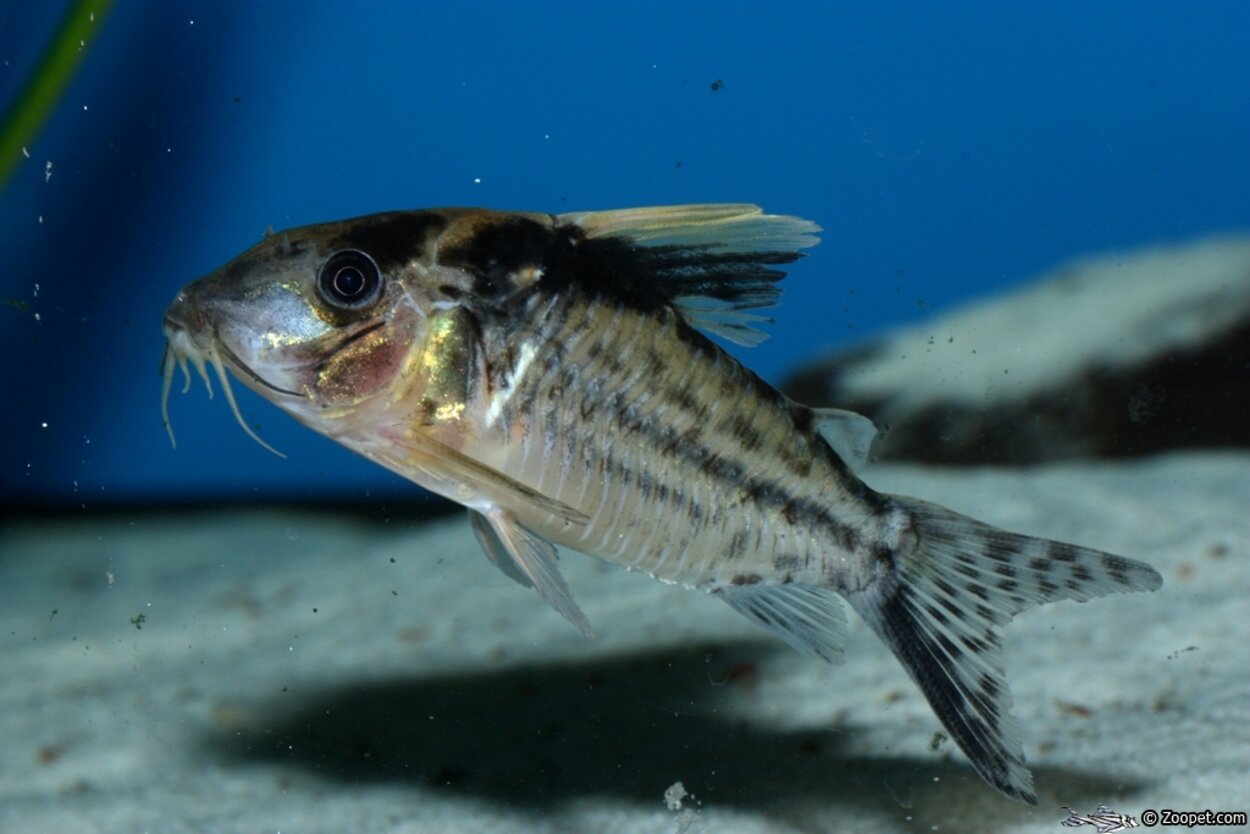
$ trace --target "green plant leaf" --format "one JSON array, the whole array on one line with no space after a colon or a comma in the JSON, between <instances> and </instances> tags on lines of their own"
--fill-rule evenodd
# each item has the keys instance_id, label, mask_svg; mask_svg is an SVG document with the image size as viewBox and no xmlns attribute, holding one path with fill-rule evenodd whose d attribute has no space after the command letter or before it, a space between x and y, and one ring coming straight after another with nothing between
<instances>
[{"instance_id":1,"label":"green plant leaf","mask_svg":"<svg viewBox=\"0 0 1250 834\"><path fill-rule=\"evenodd\" d=\"M59 100L96 34L113 0L76 0L68 8L55 35L44 54L42 61L0 126L0 188L6 183L24 149L29 147Z\"/></svg>"}]
</instances>

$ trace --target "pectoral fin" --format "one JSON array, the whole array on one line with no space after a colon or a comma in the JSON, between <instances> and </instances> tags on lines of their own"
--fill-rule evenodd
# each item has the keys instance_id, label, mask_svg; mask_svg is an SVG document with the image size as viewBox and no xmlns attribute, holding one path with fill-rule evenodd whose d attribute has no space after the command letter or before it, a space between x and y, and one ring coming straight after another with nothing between
<instances>
[{"instance_id":1,"label":"pectoral fin","mask_svg":"<svg viewBox=\"0 0 1250 834\"><path fill-rule=\"evenodd\" d=\"M399 474L407 475L414 469L424 475L426 480L438 484L438 493L464 504L485 500L494 504L513 506L523 504L534 510L556 516L571 524L582 525L588 518L575 508L542 494L499 471L458 451L435 438L418 431L407 431L402 437L392 438L399 451L384 450L370 455Z\"/></svg>"},{"instance_id":2,"label":"pectoral fin","mask_svg":"<svg viewBox=\"0 0 1250 834\"><path fill-rule=\"evenodd\" d=\"M594 636L587 618L574 601L558 567L556 549L553 544L521 526L512 516L503 510L493 509L486 512L470 511L471 525L478 540L489 559L506 575L523 586L532 587L559 613L588 637Z\"/></svg>"}]
</instances>

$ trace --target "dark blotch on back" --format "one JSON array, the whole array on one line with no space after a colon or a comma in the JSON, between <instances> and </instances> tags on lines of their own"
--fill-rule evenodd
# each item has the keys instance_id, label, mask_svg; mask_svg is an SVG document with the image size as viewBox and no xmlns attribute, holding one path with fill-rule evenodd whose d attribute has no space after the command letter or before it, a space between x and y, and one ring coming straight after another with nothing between
<instances>
[{"instance_id":1,"label":"dark blotch on back","mask_svg":"<svg viewBox=\"0 0 1250 834\"><path fill-rule=\"evenodd\" d=\"M447 223L442 216L434 212L415 211L378 214L349 221L341 235L328 243L331 250L348 249L358 249L370 255L384 274L391 274L421 254L429 237L442 230Z\"/></svg>"},{"instance_id":2,"label":"dark blotch on back","mask_svg":"<svg viewBox=\"0 0 1250 834\"><path fill-rule=\"evenodd\" d=\"M544 274L543 283L560 283L568 272L570 244L568 239L534 220L525 217L502 215L485 221L463 240L440 251L439 260L443 265L464 270L476 277L475 292L484 299L510 293L514 289L508 277L526 267L541 267Z\"/></svg>"},{"instance_id":3,"label":"dark blotch on back","mask_svg":"<svg viewBox=\"0 0 1250 834\"><path fill-rule=\"evenodd\" d=\"M648 263L643 250L623 238L586 239L579 228L561 229L562 236L573 253L570 271L549 275L554 288L575 284L592 296L619 303L630 308L646 312L655 311L667 304L667 299L658 287L652 268Z\"/></svg>"}]
</instances>

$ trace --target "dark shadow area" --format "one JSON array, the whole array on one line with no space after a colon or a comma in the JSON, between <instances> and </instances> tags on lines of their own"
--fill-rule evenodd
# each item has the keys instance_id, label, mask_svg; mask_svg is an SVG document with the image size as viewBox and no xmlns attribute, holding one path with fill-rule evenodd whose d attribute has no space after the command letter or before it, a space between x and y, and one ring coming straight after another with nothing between
<instances>
[{"instance_id":1,"label":"dark shadow area","mask_svg":"<svg viewBox=\"0 0 1250 834\"><path fill-rule=\"evenodd\" d=\"M664 789L678 780L707 807L735 807L765 812L804 830L804 803L836 803L852 815L884 815L902 822L915 811L918 822L941 810L977 807L977 830L988 831L1059 804L1094 804L1137 791L1141 786L1079 772L1035 771L1042 793L1042 808L1032 809L997 797L965 764L940 751L927 758L851 755L846 743L857 730L844 724L798 730L779 730L752 723L745 716L770 709L758 691L771 645L747 643L618 655L587 660L345 686L316 693L294 705L288 698L260 708L261 721L252 726L231 728L206 739L211 754L238 763L284 763L347 784L406 783L532 813L550 812L568 801L598 796L658 809ZM831 717L838 700L831 694Z\"/></svg>"},{"instance_id":2,"label":"dark shadow area","mask_svg":"<svg viewBox=\"0 0 1250 834\"><path fill-rule=\"evenodd\" d=\"M987 403L944 400L934 393L927 405L912 408L874 443L874 456L881 460L953 466L1034 465L1062 460L1134 458L1186 449L1250 449L1250 385L1246 384L1250 358L1250 323L1241 323L1221 333L1210 333L1202 344L1186 350L1168 350L1123 368L1108 367L1091 356L1083 367L1073 367L1058 386L1027 391ZM899 393L861 396L843 386L890 356L887 344L879 342L845 351L794 373L781 388L788 396L813 406L836 406L861 413L885 427Z\"/></svg>"}]
</instances>

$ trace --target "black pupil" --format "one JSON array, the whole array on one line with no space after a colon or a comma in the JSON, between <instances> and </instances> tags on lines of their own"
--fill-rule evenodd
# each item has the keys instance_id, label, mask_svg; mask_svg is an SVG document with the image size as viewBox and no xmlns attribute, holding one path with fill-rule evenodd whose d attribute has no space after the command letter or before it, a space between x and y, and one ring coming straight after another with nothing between
<instances>
[{"instance_id":1,"label":"black pupil","mask_svg":"<svg viewBox=\"0 0 1250 834\"><path fill-rule=\"evenodd\" d=\"M336 292L343 297L349 299L354 298L363 292L367 282L359 267L352 265L345 265L334 275L333 286Z\"/></svg>"},{"instance_id":2,"label":"black pupil","mask_svg":"<svg viewBox=\"0 0 1250 834\"><path fill-rule=\"evenodd\" d=\"M365 253L355 250L345 250L334 254L325 262L320 271L319 286L323 299L333 305L349 309L359 309L370 305L379 295L381 288L381 277L375 264Z\"/></svg>"}]
</instances>

